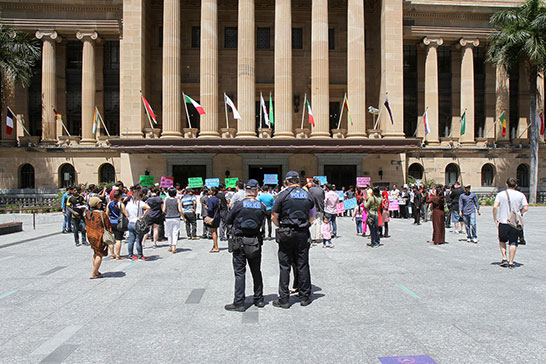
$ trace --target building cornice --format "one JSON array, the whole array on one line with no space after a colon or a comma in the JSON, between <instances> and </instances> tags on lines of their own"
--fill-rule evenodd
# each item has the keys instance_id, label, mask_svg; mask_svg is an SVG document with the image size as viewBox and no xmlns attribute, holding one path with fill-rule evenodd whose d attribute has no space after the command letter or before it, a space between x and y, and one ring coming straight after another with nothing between
<instances>
[{"instance_id":1,"label":"building cornice","mask_svg":"<svg viewBox=\"0 0 546 364\"><path fill-rule=\"evenodd\" d=\"M78 31L87 31L91 32L95 31L101 34L114 34L119 35L121 32L121 20L91 20L45 19L2 18L0 22L18 30L25 31L29 31L33 32L37 30L55 30L59 33L69 33L74 34Z\"/></svg>"},{"instance_id":2,"label":"building cornice","mask_svg":"<svg viewBox=\"0 0 546 364\"><path fill-rule=\"evenodd\" d=\"M4 2L0 7L3 10L28 10L34 12L43 12L47 11L56 12L60 11L69 12L119 12L121 15L122 9L122 4L116 5L94 4L90 1L85 4L74 4L36 3L12 3Z\"/></svg>"},{"instance_id":3,"label":"building cornice","mask_svg":"<svg viewBox=\"0 0 546 364\"><path fill-rule=\"evenodd\" d=\"M486 40L491 33L494 32L494 28L480 28L458 27L427 26L404 26L404 38L414 38L418 40L422 39L425 37L442 38L445 40L458 41L462 38L469 39L479 39Z\"/></svg>"}]
</instances>

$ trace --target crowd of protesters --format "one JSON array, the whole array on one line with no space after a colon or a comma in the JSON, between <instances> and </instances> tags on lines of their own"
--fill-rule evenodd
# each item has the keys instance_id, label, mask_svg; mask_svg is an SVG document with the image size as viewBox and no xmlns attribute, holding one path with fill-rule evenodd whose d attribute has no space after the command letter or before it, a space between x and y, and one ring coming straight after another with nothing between
<instances>
[{"instance_id":1,"label":"crowd of protesters","mask_svg":"<svg viewBox=\"0 0 546 364\"><path fill-rule=\"evenodd\" d=\"M139 184L128 187L120 181L109 188L100 189L95 185L69 187L61 200L64 217L62 233L73 233L75 246L91 245L94 251L94 268L91 278L100 278L100 260L110 252L111 259L122 260L121 249L124 238L128 236L128 260L147 260L143 252L144 244L150 239L152 248L158 248L158 242L167 242L169 252L176 255L178 241L181 237L180 226L183 221L187 240L212 239L211 253L219 253L218 240L228 240L230 227L226 223L226 218L231 207L237 202L245 198L244 184L239 181L233 189L221 184L217 187L196 189L184 188L178 183L170 188L162 188L157 184L151 187L144 187ZM476 216L481 214L479 201L469 185L462 186L458 181L451 186L433 185L428 186L414 185L373 187L368 185L362 188L351 186L337 190L334 184L321 184L318 179L309 179L302 186L308 191L316 207L317 216L310 228L311 244L334 249L333 239L339 238L337 218L348 217L354 221L357 235L371 239L367 245L373 248L381 246L381 239L389 237L389 223L391 219L413 219L414 225L421 225L421 221L431 221L433 229L431 244L437 245L446 243L446 228L453 227L452 234L466 234L466 242L478 244ZM258 200L266 206L266 217L262 230L264 241L273 239L271 212L277 195L280 191L280 187L264 185L259 191ZM345 210L343 201L355 200L357 205ZM524 243L523 232L518 232L518 243ZM199 236L197 222L203 220L201 235ZM104 230L109 235L109 239L102 239ZM105 246L104 240L110 241Z\"/></svg>"}]
</instances>

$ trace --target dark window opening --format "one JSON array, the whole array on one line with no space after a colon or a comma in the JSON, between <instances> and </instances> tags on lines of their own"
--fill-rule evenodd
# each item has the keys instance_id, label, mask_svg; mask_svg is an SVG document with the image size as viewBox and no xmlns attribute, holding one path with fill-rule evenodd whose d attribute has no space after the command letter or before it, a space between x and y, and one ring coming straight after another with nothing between
<instances>
[{"instance_id":1,"label":"dark window opening","mask_svg":"<svg viewBox=\"0 0 546 364\"><path fill-rule=\"evenodd\" d=\"M204 182L207 177L206 165L173 165L173 175L175 184L179 182L184 189L188 184L188 178L201 177Z\"/></svg>"},{"instance_id":2,"label":"dark window opening","mask_svg":"<svg viewBox=\"0 0 546 364\"><path fill-rule=\"evenodd\" d=\"M449 136L451 132L452 114L452 81L451 58L451 49L447 46L440 46L438 49L439 93L439 137L445 137Z\"/></svg>"},{"instance_id":3,"label":"dark window opening","mask_svg":"<svg viewBox=\"0 0 546 364\"><path fill-rule=\"evenodd\" d=\"M335 48L335 30L334 28L330 28L328 31L328 44L329 50L334 50Z\"/></svg>"},{"instance_id":4,"label":"dark window opening","mask_svg":"<svg viewBox=\"0 0 546 364\"><path fill-rule=\"evenodd\" d=\"M120 115L120 99L119 90L120 86L119 81L120 76L119 71L119 61L120 41L106 41L104 44L104 66L103 70L104 106L104 113L103 118L110 135L120 135L119 125Z\"/></svg>"},{"instance_id":5,"label":"dark window opening","mask_svg":"<svg viewBox=\"0 0 546 364\"><path fill-rule=\"evenodd\" d=\"M332 129L337 129L339 120L340 104L340 102L330 102L329 105L329 125L330 133Z\"/></svg>"},{"instance_id":6,"label":"dark window opening","mask_svg":"<svg viewBox=\"0 0 546 364\"><path fill-rule=\"evenodd\" d=\"M28 103L29 113L28 117L29 133L33 136L41 136L42 132L42 64L41 60L37 60L32 70L32 76L31 83L28 90ZM54 113L52 109L50 113Z\"/></svg>"},{"instance_id":7,"label":"dark window opening","mask_svg":"<svg viewBox=\"0 0 546 364\"><path fill-rule=\"evenodd\" d=\"M59 176L60 186L61 188L65 188L73 186L75 183L75 171L74 167L70 164L67 163L62 165L59 171Z\"/></svg>"},{"instance_id":8,"label":"dark window opening","mask_svg":"<svg viewBox=\"0 0 546 364\"><path fill-rule=\"evenodd\" d=\"M407 137L414 137L417 128L418 114L418 78L417 55L417 46L413 45L406 45L404 48L404 132Z\"/></svg>"},{"instance_id":9,"label":"dark window opening","mask_svg":"<svg viewBox=\"0 0 546 364\"><path fill-rule=\"evenodd\" d=\"M81 41L67 41L66 54L67 58L66 63L66 105L67 109L66 114L66 119L63 119L71 135L81 135L81 123L82 119L81 110L82 73L82 55L83 45Z\"/></svg>"},{"instance_id":10,"label":"dark window opening","mask_svg":"<svg viewBox=\"0 0 546 364\"><path fill-rule=\"evenodd\" d=\"M513 68L515 69L509 74L509 103L510 107L509 114L509 130L507 131L509 134L509 138L512 139L517 137L517 130L519 119L519 68L519 64Z\"/></svg>"},{"instance_id":11,"label":"dark window opening","mask_svg":"<svg viewBox=\"0 0 546 364\"><path fill-rule=\"evenodd\" d=\"M492 187L494 183L494 167L490 164L486 164L482 167L481 174L481 183L482 187Z\"/></svg>"},{"instance_id":12,"label":"dark window opening","mask_svg":"<svg viewBox=\"0 0 546 364\"><path fill-rule=\"evenodd\" d=\"M356 180L357 174L357 165L341 165L338 164L334 165L324 165L324 174L327 178L328 183L336 185L336 190L340 190L344 187L348 188L349 186L354 185Z\"/></svg>"},{"instance_id":13,"label":"dark window opening","mask_svg":"<svg viewBox=\"0 0 546 364\"><path fill-rule=\"evenodd\" d=\"M411 164L408 170L408 177L410 177L414 179L415 180L422 180L424 175L424 170L423 166L418 163L415 163Z\"/></svg>"},{"instance_id":14,"label":"dark window opening","mask_svg":"<svg viewBox=\"0 0 546 364\"><path fill-rule=\"evenodd\" d=\"M445 173L445 184L449 186L450 186L459 180L459 168L456 164L452 163L450 163L450 164L446 166Z\"/></svg>"},{"instance_id":15,"label":"dark window opening","mask_svg":"<svg viewBox=\"0 0 546 364\"><path fill-rule=\"evenodd\" d=\"M480 138L484 137L485 131L485 107L486 109L485 100L485 82L486 78L485 65L485 48L481 47L477 47L474 52L474 116L475 136Z\"/></svg>"},{"instance_id":16,"label":"dark window opening","mask_svg":"<svg viewBox=\"0 0 546 364\"><path fill-rule=\"evenodd\" d=\"M20 188L22 189L31 188L35 188L35 175L34 168L32 165L28 164L24 164L20 169Z\"/></svg>"},{"instance_id":17,"label":"dark window opening","mask_svg":"<svg viewBox=\"0 0 546 364\"><path fill-rule=\"evenodd\" d=\"M113 165L109 163L104 163L99 169L99 182L102 183L110 183L115 181L115 169Z\"/></svg>"},{"instance_id":18,"label":"dark window opening","mask_svg":"<svg viewBox=\"0 0 546 364\"><path fill-rule=\"evenodd\" d=\"M224 30L224 48L229 49L237 49L238 36L237 27L225 27Z\"/></svg>"},{"instance_id":19,"label":"dark window opening","mask_svg":"<svg viewBox=\"0 0 546 364\"><path fill-rule=\"evenodd\" d=\"M194 48L200 48L200 27L196 26L194 26L193 28L192 26L191 37L191 47Z\"/></svg>"},{"instance_id":20,"label":"dark window opening","mask_svg":"<svg viewBox=\"0 0 546 364\"><path fill-rule=\"evenodd\" d=\"M517 168L517 175L518 185L521 187L525 187L523 188L529 187L530 183L530 177L529 166L525 164L520 164Z\"/></svg>"},{"instance_id":21,"label":"dark window opening","mask_svg":"<svg viewBox=\"0 0 546 364\"><path fill-rule=\"evenodd\" d=\"M303 49L303 29L301 28L292 28L292 48L295 49Z\"/></svg>"},{"instance_id":22,"label":"dark window opening","mask_svg":"<svg viewBox=\"0 0 546 364\"><path fill-rule=\"evenodd\" d=\"M158 29L158 37L157 35L158 43L158 47L163 47L163 26L159 26Z\"/></svg>"},{"instance_id":23,"label":"dark window opening","mask_svg":"<svg viewBox=\"0 0 546 364\"><path fill-rule=\"evenodd\" d=\"M270 49L270 28L268 27L261 27L257 28L257 35L256 39L257 49Z\"/></svg>"}]
</instances>

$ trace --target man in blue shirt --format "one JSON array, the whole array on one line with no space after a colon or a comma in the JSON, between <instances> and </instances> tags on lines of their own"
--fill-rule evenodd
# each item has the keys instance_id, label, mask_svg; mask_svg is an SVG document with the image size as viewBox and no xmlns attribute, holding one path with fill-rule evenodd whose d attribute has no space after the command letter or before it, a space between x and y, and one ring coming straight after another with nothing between
<instances>
[{"instance_id":1,"label":"man in blue shirt","mask_svg":"<svg viewBox=\"0 0 546 364\"><path fill-rule=\"evenodd\" d=\"M62 229L62 233L70 233L72 232L71 225L71 214L67 211L66 206L66 204L71 195L71 192L72 188L67 186L66 190L61 199L61 206L62 212L64 216Z\"/></svg>"},{"instance_id":2,"label":"man in blue shirt","mask_svg":"<svg viewBox=\"0 0 546 364\"><path fill-rule=\"evenodd\" d=\"M459 205L459 213L462 218L466 228L467 236L467 242L478 243L477 235L476 214L481 215L479 208L479 204L477 196L471 191L471 186L467 184L464 188L465 192L460 195L458 203Z\"/></svg>"},{"instance_id":3,"label":"man in blue shirt","mask_svg":"<svg viewBox=\"0 0 546 364\"><path fill-rule=\"evenodd\" d=\"M187 238L195 240L201 239L197 235L197 227L196 210L197 198L195 197L191 188L188 188L184 196L181 201L182 206L184 215L184 219L186 224L186 228Z\"/></svg>"},{"instance_id":4,"label":"man in blue shirt","mask_svg":"<svg viewBox=\"0 0 546 364\"><path fill-rule=\"evenodd\" d=\"M267 221L268 236L266 240L271 240L272 238L271 212L275 201L274 197L271 194L271 187L264 186L258 200L263 203L266 207L266 217L263 224L262 229L262 236L265 240L265 226Z\"/></svg>"}]
</instances>

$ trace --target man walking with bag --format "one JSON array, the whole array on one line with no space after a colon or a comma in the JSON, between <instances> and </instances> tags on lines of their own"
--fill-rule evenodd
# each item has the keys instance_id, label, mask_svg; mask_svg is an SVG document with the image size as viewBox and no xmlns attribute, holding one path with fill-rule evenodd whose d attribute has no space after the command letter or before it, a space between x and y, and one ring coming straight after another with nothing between
<instances>
[{"instance_id":1,"label":"man walking with bag","mask_svg":"<svg viewBox=\"0 0 546 364\"><path fill-rule=\"evenodd\" d=\"M523 214L528 211L528 205L527 200L524 194L516 190L517 182L516 178L509 178L506 182L507 190L497 193L493 209L493 217L498 229L499 244L502 256L501 267L508 267L511 269L515 268L514 262L514 258L517 250L519 233L523 228ZM506 243L509 243L509 262L507 259L507 248Z\"/></svg>"},{"instance_id":2,"label":"man walking with bag","mask_svg":"<svg viewBox=\"0 0 546 364\"><path fill-rule=\"evenodd\" d=\"M265 306L263 295L263 281L261 271L261 248L263 241L261 230L266 214L266 206L257 199L259 187L257 180L251 179L245 184L246 196L243 200L235 202L226 219L226 224L232 225L231 235L229 241L229 250L233 255L233 266L235 277L235 290L233 303L225 306L225 310L242 312L246 309L244 304L245 296L245 283L246 267L247 261L250 268L254 283L254 299L253 304L257 307L261 308Z\"/></svg>"}]
</instances>

